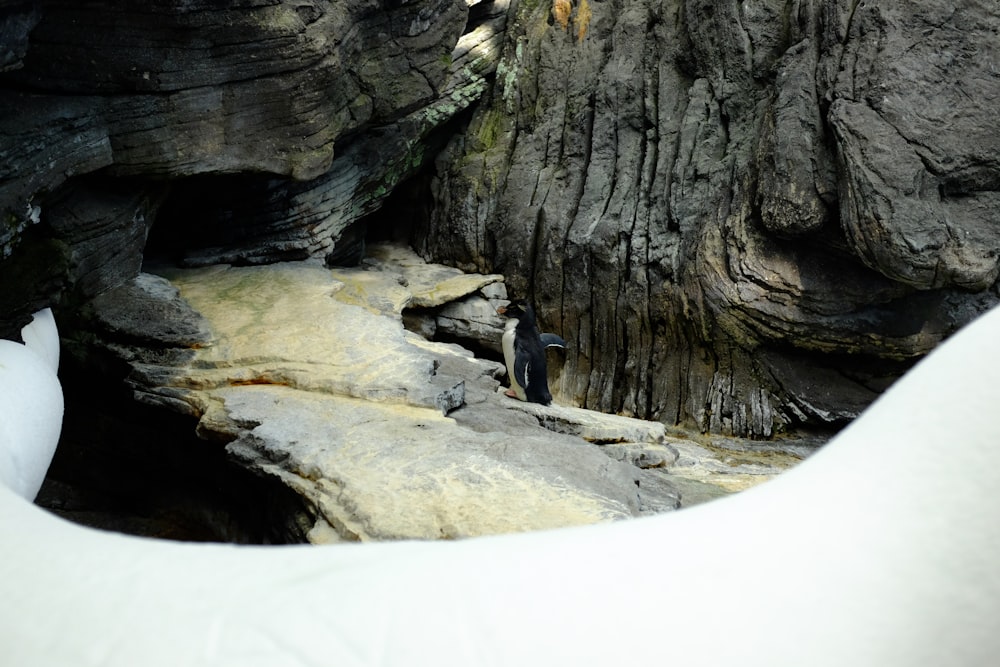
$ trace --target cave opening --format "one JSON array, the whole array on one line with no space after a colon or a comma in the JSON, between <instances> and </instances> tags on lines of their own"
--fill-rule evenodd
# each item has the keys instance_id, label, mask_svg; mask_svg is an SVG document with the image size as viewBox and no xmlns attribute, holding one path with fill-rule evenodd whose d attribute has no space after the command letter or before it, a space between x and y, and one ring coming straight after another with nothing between
<instances>
[{"instance_id":1,"label":"cave opening","mask_svg":"<svg viewBox=\"0 0 1000 667\"><path fill-rule=\"evenodd\" d=\"M313 524L313 514L302 498L277 478L246 469L226 453L226 443L203 439L197 434L197 417L137 401L127 382L129 367L111 351L120 342L97 326L88 313L90 293L68 294L56 313L62 342L59 376L63 388L65 407L61 439L35 504L73 522L119 533L174 540L276 545L307 542L306 534ZM265 183L259 176L215 176L186 178L169 184L160 206L151 208L152 219L145 245L138 246L143 271L156 272L156 267L183 264L189 255L233 240L224 222L240 212L232 207L248 190ZM163 349L162 355L179 352ZM108 188L118 180L107 179Z\"/></svg>"},{"instance_id":2,"label":"cave opening","mask_svg":"<svg viewBox=\"0 0 1000 667\"><path fill-rule=\"evenodd\" d=\"M77 304L59 320L65 342L61 372L66 404L63 435L37 503L66 518L87 525L125 533L179 540L267 544L304 543L316 510L276 477L263 476L244 467L226 453L226 443L201 439L197 433L197 417L138 402L126 384L127 367L98 341ZM293 182L267 174L199 174L156 185L163 196L148 211L148 231L141 249L142 271L155 273L162 267L265 263L306 258L301 246L283 254L256 255L246 249L266 246L280 249L286 237L274 225L288 215L290 200L314 187L311 182ZM366 244L390 242L413 247L417 235L428 227L434 207L435 162L427 160L393 188L373 211L339 231L325 260L328 266L354 266L363 261ZM477 356L503 362L499 346L472 350ZM470 341L432 333L426 338L470 347ZM407 322L417 317L435 319L437 312L407 313ZM452 123L468 123L468 113Z\"/></svg>"},{"instance_id":3,"label":"cave opening","mask_svg":"<svg viewBox=\"0 0 1000 667\"><path fill-rule=\"evenodd\" d=\"M309 184L292 182L266 174L252 173L194 175L173 181L150 230L144 250L145 261L194 266L223 263L241 265L306 259L310 254L301 245L287 242L287 210L293 207L290 198L297 188L306 188Z\"/></svg>"}]
</instances>

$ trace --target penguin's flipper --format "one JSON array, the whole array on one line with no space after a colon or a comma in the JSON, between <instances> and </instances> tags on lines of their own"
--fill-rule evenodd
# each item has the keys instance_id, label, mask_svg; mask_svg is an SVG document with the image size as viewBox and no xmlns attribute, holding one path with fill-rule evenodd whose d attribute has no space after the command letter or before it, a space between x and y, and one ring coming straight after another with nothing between
<instances>
[{"instance_id":1,"label":"penguin's flipper","mask_svg":"<svg viewBox=\"0 0 1000 667\"><path fill-rule=\"evenodd\" d=\"M566 341L556 334L550 333L541 333L540 336L541 342L544 348L555 347L566 348Z\"/></svg>"},{"instance_id":2,"label":"penguin's flipper","mask_svg":"<svg viewBox=\"0 0 1000 667\"><path fill-rule=\"evenodd\" d=\"M515 380L520 387L526 391L529 385L530 359L526 356L520 357L515 361L514 370Z\"/></svg>"},{"instance_id":3,"label":"penguin's flipper","mask_svg":"<svg viewBox=\"0 0 1000 667\"><path fill-rule=\"evenodd\" d=\"M514 352L514 361L513 366L514 380L522 389L527 390L529 383L529 375L532 356L527 349L515 339Z\"/></svg>"}]
</instances>

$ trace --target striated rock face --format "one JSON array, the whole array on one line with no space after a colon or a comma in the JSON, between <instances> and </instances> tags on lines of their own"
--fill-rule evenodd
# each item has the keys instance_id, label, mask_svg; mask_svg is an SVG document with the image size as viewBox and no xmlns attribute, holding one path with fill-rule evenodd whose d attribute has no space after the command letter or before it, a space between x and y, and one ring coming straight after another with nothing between
<instances>
[{"instance_id":1,"label":"striated rock face","mask_svg":"<svg viewBox=\"0 0 1000 667\"><path fill-rule=\"evenodd\" d=\"M79 195L81 176L86 190L112 190L134 198L136 224L121 233L105 224L98 245L116 249L90 259L111 275L90 277L108 288L135 274L151 221L158 222L151 243L159 251L199 264L223 261L256 263L312 257L357 258L365 238L349 229L436 152L440 129L481 95L496 61L507 2L489 3L487 10L470 12L466 0L423 0L405 3L245 0L219 3L166 1L140 4L116 2L7 2L0 4L0 34L6 35L0 78L0 258L43 267L50 280L40 289L37 279L18 288L30 303L53 302L63 287L75 287L76 275L67 275L61 243L73 244L74 208L89 207L91 218L115 216L116 201L95 208L93 194ZM115 254L141 236L128 258ZM17 322L4 322L3 335L11 335ZM24 320L22 304L10 319ZM53 237L59 247L41 247ZM82 203L54 204L83 197Z\"/></svg>"},{"instance_id":2,"label":"striated rock face","mask_svg":"<svg viewBox=\"0 0 1000 667\"><path fill-rule=\"evenodd\" d=\"M90 159L105 158L115 174L178 176L214 172L260 171L309 179L325 172L333 158L335 143L340 136L360 130L371 121L388 121L435 98L447 75L449 56L466 23L466 3L453 0L428 0L396 12L369 3L281 2L254 0L246 2L153 2L141 6L117 2L46 2L19 68L7 73L6 84L26 91L11 100L25 110L47 110L34 129L46 131L48 143L72 143L81 130L66 113L80 110L79 119L94 136L88 152ZM73 95L78 109L61 107L59 97ZM31 159L45 159L45 146L38 146ZM63 120L59 134L52 118Z\"/></svg>"},{"instance_id":3,"label":"striated rock face","mask_svg":"<svg viewBox=\"0 0 1000 667\"><path fill-rule=\"evenodd\" d=\"M680 502L664 473L645 470L601 451L598 442L627 442L637 449L664 447L664 424L598 414L579 409L527 407L497 392L500 363L478 359L459 346L430 342L403 329L401 313L409 304L462 298L501 277L467 276L453 269L423 265L401 249L378 248L379 261L362 268L331 270L315 262L279 263L264 267L216 267L160 270L166 278L146 273L92 301L80 326L68 346L76 358L123 368L136 401L196 417L198 434L208 442L225 443L226 454L261 475L279 480L301 497L313 520L307 536L313 541L460 537L608 521L672 509Z\"/></svg>"},{"instance_id":4,"label":"striated rock face","mask_svg":"<svg viewBox=\"0 0 1000 667\"><path fill-rule=\"evenodd\" d=\"M1000 14L992 3L782 1L744 3L701 0L568 3L522 3L510 25L496 83L465 134L451 142L439 163L436 209L417 237L420 252L435 260L507 275L510 289L533 296L543 324L571 341L557 396L589 407L694 424L714 432L765 437L801 425L841 424L855 416L899 371L996 299L1000 240L1000 137L992 120L1000 79L994 64L1000 54Z\"/></svg>"},{"instance_id":5,"label":"striated rock face","mask_svg":"<svg viewBox=\"0 0 1000 667\"><path fill-rule=\"evenodd\" d=\"M799 429L836 428L849 421L900 373L960 325L998 300L1000 229L1000 135L994 129L1000 11L983 0L859 3L846 0L634 0L531 2L456 0L373 1L157 0L152 2L0 0L0 336L13 337L38 308L55 304L60 318L135 277L144 257L168 258L186 266L249 265L312 259L334 266L357 265L373 237L409 240L425 258L484 274L504 274L513 293L534 300L541 326L571 343L549 382L561 403L653 419L718 434L764 438ZM410 307L408 326L491 349L491 295L474 293L460 303Z\"/></svg>"}]
</instances>

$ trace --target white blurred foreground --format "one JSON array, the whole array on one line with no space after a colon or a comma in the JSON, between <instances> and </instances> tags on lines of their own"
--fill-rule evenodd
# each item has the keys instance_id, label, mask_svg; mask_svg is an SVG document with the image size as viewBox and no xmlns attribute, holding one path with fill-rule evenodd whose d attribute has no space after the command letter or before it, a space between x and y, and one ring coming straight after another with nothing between
<instances>
[{"instance_id":1,"label":"white blurred foreground","mask_svg":"<svg viewBox=\"0 0 1000 667\"><path fill-rule=\"evenodd\" d=\"M55 451L61 430L63 410L63 394L56 374L59 362L59 338L54 318L50 308L35 313L33 321L23 328L21 333L25 345L0 339L0 483L26 499L33 500L38 492Z\"/></svg>"},{"instance_id":2,"label":"white blurred foreground","mask_svg":"<svg viewBox=\"0 0 1000 667\"><path fill-rule=\"evenodd\" d=\"M0 665L269 665L457 665L625 665L643 661L684 665L796 666L991 665L1000 649L1000 506L993 497L1000 482L1000 310L994 310L941 346L824 449L775 480L734 496L671 514L604 525L450 542L405 542L326 547L244 547L164 542L96 531L65 522L24 501L32 495L17 476L0 485ZM52 395L52 368L9 347L0 347L3 455L21 461L23 448L47 450L63 404Z\"/></svg>"}]
</instances>

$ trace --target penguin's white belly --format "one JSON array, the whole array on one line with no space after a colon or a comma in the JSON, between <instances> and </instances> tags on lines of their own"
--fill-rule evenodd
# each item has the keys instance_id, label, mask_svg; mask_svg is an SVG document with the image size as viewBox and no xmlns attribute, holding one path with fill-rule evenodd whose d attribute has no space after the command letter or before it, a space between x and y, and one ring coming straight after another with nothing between
<instances>
[{"instance_id":1,"label":"penguin's white belly","mask_svg":"<svg viewBox=\"0 0 1000 667\"><path fill-rule=\"evenodd\" d=\"M506 365L510 386L514 391L520 400L526 401L526 397L524 389L519 385L515 377L514 369L515 359L514 340L515 342L517 320L509 320L506 325L501 343Z\"/></svg>"}]
</instances>

